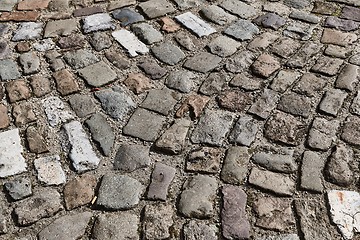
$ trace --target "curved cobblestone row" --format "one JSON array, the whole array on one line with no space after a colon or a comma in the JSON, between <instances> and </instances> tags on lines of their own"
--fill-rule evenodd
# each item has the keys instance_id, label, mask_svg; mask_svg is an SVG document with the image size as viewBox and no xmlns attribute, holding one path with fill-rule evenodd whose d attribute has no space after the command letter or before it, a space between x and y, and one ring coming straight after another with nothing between
<instances>
[{"instance_id":1,"label":"curved cobblestone row","mask_svg":"<svg viewBox=\"0 0 360 240\"><path fill-rule=\"evenodd\" d=\"M214 240L219 239L293 240L360 239L359 149L360 143L360 92L358 82L360 78L360 0L153 0L1 0L0 5L0 185L0 239L9 240L91 239L95 240L154 239Z\"/></svg>"}]
</instances>

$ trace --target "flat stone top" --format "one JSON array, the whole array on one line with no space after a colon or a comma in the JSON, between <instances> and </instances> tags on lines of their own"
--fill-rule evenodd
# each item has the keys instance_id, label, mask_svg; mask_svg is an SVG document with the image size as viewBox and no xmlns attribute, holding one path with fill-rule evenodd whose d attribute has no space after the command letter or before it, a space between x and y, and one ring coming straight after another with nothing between
<instances>
[{"instance_id":1,"label":"flat stone top","mask_svg":"<svg viewBox=\"0 0 360 240\"><path fill-rule=\"evenodd\" d=\"M223 239L285 240L302 239L321 240L358 239L359 229L356 211L359 200L357 160L360 143L360 17L360 0L222 0L218 1L192 0L0 0L0 179L4 190L0 199L0 239L8 240L41 239L165 239L214 240Z\"/></svg>"}]
</instances>

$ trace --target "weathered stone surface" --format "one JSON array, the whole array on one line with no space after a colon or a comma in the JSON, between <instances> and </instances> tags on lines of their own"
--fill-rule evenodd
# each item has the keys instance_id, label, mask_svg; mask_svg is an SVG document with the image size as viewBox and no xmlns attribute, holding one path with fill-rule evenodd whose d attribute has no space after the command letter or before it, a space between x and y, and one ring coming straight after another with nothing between
<instances>
[{"instance_id":1,"label":"weathered stone surface","mask_svg":"<svg viewBox=\"0 0 360 240\"><path fill-rule=\"evenodd\" d=\"M324 168L325 162L322 156L319 154L315 152L311 151L305 151L303 155L302 161L301 172L300 187L303 189L318 192L322 192L324 188L323 185L323 180L322 173Z\"/></svg>"},{"instance_id":2,"label":"weathered stone surface","mask_svg":"<svg viewBox=\"0 0 360 240\"><path fill-rule=\"evenodd\" d=\"M184 48L189 51L191 51L195 49L196 47L192 39L188 34L183 31L179 31L174 37L174 38L178 44L179 44Z\"/></svg>"},{"instance_id":3,"label":"weathered stone surface","mask_svg":"<svg viewBox=\"0 0 360 240\"><path fill-rule=\"evenodd\" d=\"M229 138L230 142L234 142L242 145L249 146L250 146L255 139L257 133L259 129L259 125L258 122L251 117L249 116L243 116L239 118L229 136Z\"/></svg>"},{"instance_id":4,"label":"weathered stone surface","mask_svg":"<svg viewBox=\"0 0 360 240\"><path fill-rule=\"evenodd\" d=\"M279 94L276 92L272 90L266 88L262 94L259 98L250 108L248 112L249 112L258 116L263 119L264 119L268 118L271 112L276 106L277 102L279 99Z\"/></svg>"},{"instance_id":5,"label":"weathered stone surface","mask_svg":"<svg viewBox=\"0 0 360 240\"><path fill-rule=\"evenodd\" d=\"M284 25L285 25L286 21L286 19L274 13L267 13L265 14L260 16L253 20L256 24L261 25L266 28L271 28L275 30L277 30Z\"/></svg>"},{"instance_id":6,"label":"weathered stone surface","mask_svg":"<svg viewBox=\"0 0 360 240\"><path fill-rule=\"evenodd\" d=\"M179 120L175 120L174 124L164 132L156 142L155 144L157 148L161 149L161 150L175 154L180 154L182 151L185 145L186 137L189 129L191 125L190 121L186 119L177 119Z\"/></svg>"},{"instance_id":7,"label":"weathered stone surface","mask_svg":"<svg viewBox=\"0 0 360 240\"><path fill-rule=\"evenodd\" d=\"M62 49L76 49L83 48L85 45L86 41L83 35L73 34L69 35L71 36L60 37L58 41L57 40L57 45Z\"/></svg>"},{"instance_id":8,"label":"weathered stone surface","mask_svg":"<svg viewBox=\"0 0 360 240\"><path fill-rule=\"evenodd\" d=\"M255 17L257 15L257 11L254 7L247 4L243 2L239 1L229 0L225 0L220 4L220 8L221 7L233 14L234 14L240 17L241 18L247 19Z\"/></svg>"},{"instance_id":9,"label":"weathered stone surface","mask_svg":"<svg viewBox=\"0 0 360 240\"><path fill-rule=\"evenodd\" d=\"M247 46L247 49L252 50L260 50L260 51L265 49L271 44L276 41L279 37L279 36L269 32L265 32L260 35L252 40Z\"/></svg>"},{"instance_id":10,"label":"weathered stone surface","mask_svg":"<svg viewBox=\"0 0 360 240\"><path fill-rule=\"evenodd\" d=\"M137 12L129 8L122 8L112 12L113 17L118 20L119 20L122 27L125 27L134 23L143 21L145 20L143 16Z\"/></svg>"},{"instance_id":11,"label":"weathered stone surface","mask_svg":"<svg viewBox=\"0 0 360 240\"><path fill-rule=\"evenodd\" d=\"M136 4L136 1L134 0L119 0L115 1L111 1L108 6L108 10L110 11L121 8L132 5Z\"/></svg>"},{"instance_id":12,"label":"weathered stone surface","mask_svg":"<svg viewBox=\"0 0 360 240\"><path fill-rule=\"evenodd\" d=\"M106 51L105 53L105 57L116 67L121 70L124 70L130 67L130 62L122 56L121 55L120 53L112 51Z\"/></svg>"},{"instance_id":13,"label":"weathered stone surface","mask_svg":"<svg viewBox=\"0 0 360 240\"><path fill-rule=\"evenodd\" d=\"M15 80L17 81L12 81L6 84L6 90L8 94L9 101L12 103L18 101L28 99L31 97L31 91L29 87L27 85L25 81L21 80Z\"/></svg>"},{"instance_id":14,"label":"weathered stone surface","mask_svg":"<svg viewBox=\"0 0 360 240\"><path fill-rule=\"evenodd\" d=\"M312 42L308 42L304 44L300 49L286 64L287 66L295 68L303 68L310 59L317 53L321 50L321 46L323 45L316 43Z\"/></svg>"},{"instance_id":15,"label":"weathered stone surface","mask_svg":"<svg viewBox=\"0 0 360 240\"><path fill-rule=\"evenodd\" d=\"M1 12L6 11L10 12L11 11L12 11L15 6L16 5L18 1L16 0L7 0L3 1L0 5L0 10Z\"/></svg>"},{"instance_id":16,"label":"weathered stone surface","mask_svg":"<svg viewBox=\"0 0 360 240\"><path fill-rule=\"evenodd\" d=\"M116 155L114 159L114 169L119 170L123 172L131 172L141 168L145 168L146 167L150 164L149 149L148 147L141 145L128 145L122 144L118 149Z\"/></svg>"},{"instance_id":17,"label":"weathered stone surface","mask_svg":"<svg viewBox=\"0 0 360 240\"><path fill-rule=\"evenodd\" d=\"M146 239L166 239L170 237L170 228L174 223L173 218L173 210L171 205L156 205L158 206L150 205L145 206L144 217L143 228L145 235Z\"/></svg>"},{"instance_id":18,"label":"weathered stone surface","mask_svg":"<svg viewBox=\"0 0 360 240\"><path fill-rule=\"evenodd\" d=\"M243 51L239 53L228 59L225 66L227 70L233 73L241 73L248 69L256 58L255 54L249 51Z\"/></svg>"},{"instance_id":19,"label":"weathered stone surface","mask_svg":"<svg viewBox=\"0 0 360 240\"><path fill-rule=\"evenodd\" d=\"M63 36L67 36L77 30L77 23L76 19L68 19L64 20L50 21L46 24L46 26L44 30L44 38L53 37Z\"/></svg>"},{"instance_id":20,"label":"weathered stone surface","mask_svg":"<svg viewBox=\"0 0 360 240\"><path fill-rule=\"evenodd\" d=\"M299 72L290 70L280 70L276 76L271 83L270 88L278 92L283 93L302 75ZM316 83L311 82L311 83L316 84Z\"/></svg>"},{"instance_id":21,"label":"weathered stone surface","mask_svg":"<svg viewBox=\"0 0 360 240\"><path fill-rule=\"evenodd\" d=\"M130 209L134 207L139 203L143 188L142 184L135 179L124 175L118 174L107 174L103 176L99 189L98 196L96 204L103 207L107 209L118 210L125 210Z\"/></svg>"},{"instance_id":22,"label":"weathered stone surface","mask_svg":"<svg viewBox=\"0 0 360 240\"><path fill-rule=\"evenodd\" d=\"M21 77L20 73L15 62L9 59L4 59L6 60L0 60L0 76L1 80L11 80L16 79Z\"/></svg>"},{"instance_id":23,"label":"weathered stone surface","mask_svg":"<svg viewBox=\"0 0 360 240\"><path fill-rule=\"evenodd\" d=\"M185 12L187 13L184 13L175 17L175 18L187 28L189 29L195 34L199 37L207 36L211 34L216 32L217 31L208 24L198 17L190 12Z\"/></svg>"},{"instance_id":24,"label":"weathered stone surface","mask_svg":"<svg viewBox=\"0 0 360 240\"><path fill-rule=\"evenodd\" d=\"M224 140L226 135L229 131L234 119L234 114L227 112L219 110L208 110L201 118L197 126L193 132L190 140L194 143L205 143L217 146L221 146Z\"/></svg>"},{"instance_id":25,"label":"weathered stone surface","mask_svg":"<svg viewBox=\"0 0 360 240\"><path fill-rule=\"evenodd\" d=\"M85 33L88 33L96 31L112 29L113 30L115 29L115 25L112 21L112 19L108 13L98 13L85 17L83 20L83 29Z\"/></svg>"},{"instance_id":26,"label":"weathered stone surface","mask_svg":"<svg viewBox=\"0 0 360 240\"><path fill-rule=\"evenodd\" d=\"M75 9L73 12L74 17L88 16L91 15L99 13L102 13L103 11L101 7L97 6L93 7L87 7Z\"/></svg>"},{"instance_id":27,"label":"weathered stone surface","mask_svg":"<svg viewBox=\"0 0 360 240\"><path fill-rule=\"evenodd\" d=\"M283 32L284 36L286 36L297 40L301 40L305 41L309 40L313 36L313 32L315 28L314 26L307 24L301 23L301 24L296 22L296 23L293 24L288 26Z\"/></svg>"},{"instance_id":28,"label":"weathered stone surface","mask_svg":"<svg viewBox=\"0 0 360 240\"><path fill-rule=\"evenodd\" d=\"M353 164L353 154L354 154L352 149L347 147L343 143L336 146L335 150L330 157L330 158L326 165L326 174L329 181L336 184L344 187L348 186L354 182L354 175L350 165Z\"/></svg>"},{"instance_id":29,"label":"weathered stone surface","mask_svg":"<svg viewBox=\"0 0 360 240\"><path fill-rule=\"evenodd\" d=\"M34 223L42 218L46 217L50 217L54 215L59 211L63 209L63 207L61 204L61 197L59 193L54 189L48 188L44 188L39 190L35 191L33 196L24 200L17 202L14 212L17 217L18 224L21 226L25 226Z\"/></svg>"},{"instance_id":30,"label":"weathered stone surface","mask_svg":"<svg viewBox=\"0 0 360 240\"><path fill-rule=\"evenodd\" d=\"M52 97L52 96L42 100L42 102L44 109L46 115L50 126L54 127L60 124L60 123L64 123L74 118L73 114L65 108L64 102L57 97Z\"/></svg>"},{"instance_id":31,"label":"weathered stone surface","mask_svg":"<svg viewBox=\"0 0 360 240\"><path fill-rule=\"evenodd\" d=\"M247 196L241 187L233 186L229 185L225 185L221 190L222 194L223 205L221 211L222 235L227 239L248 239L250 236L250 229L251 229L247 214L246 212Z\"/></svg>"},{"instance_id":32,"label":"weathered stone surface","mask_svg":"<svg viewBox=\"0 0 360 240\"><path fill-rule=\"evenodd\" d=\"M337 226L344 239L352 239L354 235L353 231L359 232L359 219L357 215L360 204L360 196L358 192L352 191L331 190L327 192L328 202L330 206L330 215L332 220Z\"/></svg>"},{"instance_id":33,"label":"weathered stone surface","mask_svg":"<svg viewBox=\"0 0 360 240\"><path fill-rule=\"evenodd\" d=\"M38 180L46 185L58 185L62 184L66 182L66 176L61 166L60 159L61 158L57 155L53 155L53 156L44 157L36 159L34 162L34 166L37 172L37 176Z\"/></svg>"},{"instance_id":34,"label":"weathered stone surface","mask_svg":"<svg viewBox=\"0 0 360 240\"><path fill-rule=\"evenodd\" d=\"M325 22L324 25L326 27L335 28L344 31L351 31L356 30L359 28L360 24L351 20L345 20L334 16L329 16L331 17L327 17Z\"/></svg>"},{"instance_id":35,"label":"weathered stone surface","mask_svg":"<svg viewBox=\"0 0 360 240\"><path fill-rule=\"evenodd\" d=\"M324 53L326 55L333 57L341 58L344 59L352 55L352 51L351 47L349 50L349 48L333 45L328 45L325 50Z\"/></svg>"},{"instance_id":36,"label":"weathered stone surface","mask_svg":"<svg viewBox=\"0 0 360 240\"><path fill-rule=\"evenodd\" d=\"M93 215L91 212L82 212L84 213L79 213L72 215L63 216L57 219L49 225L39 232L38 239L41 240L52 239L56 240L69 239L76 239L82 237L85 233L88 224L90 220Z\"/></svg>"},{"instance_id":37,"label":"weathered stone surface","mask_svg":"<svg viewBox=\"0 0 360 240\"><path fill-rule=\"evenodd\" d=\"M336 135L339 127L341 123L337 120L327 120L323 118L315 118L312 124L312 126L309 132L307 143L310 147L319 150L323 150L325 151L329 149L337 139Z\"/></svg>"},{"instance_id":38,"label":"weathered stone surface","mask_svg":"<svg viewBox=\"0 0 360 240\"><path fill-rule=\"evenodd\" d=\"M203 218L207 218L211 217L214 213L214 202L216 194L217 184L216 178L203 175L197 175L189 178L188 179L183 186L183 190L180 196L179 204L178 209L184 216L188 217Z\"/></svg>"},{"instance_id":39,"label":"weathered stone surface","mask_svg":"<svg viewBox=\"0 0 360 240\"><path fill-rule=\"evenodd\" d=\"M350 112L351 112L357 115L360 115L360 94L358 90L356 97L354 98L352 103L350 107Z\"/></svg>"},{"instance_id":40,"label":"weathered stone surface","mask_svg":"<svg viewBox=\"0 0 360 240\"><path fill-rule=\"evenodd\" d=\"M331 15L337 10L337 6L335 4L327 2L319 1L315 1L314 4L314 6L311 12L325 15Z\"/></svg>"},{"instance_id":41,"label":"weathered stone surface","mask_svg":"<svg viewBox=\"0 0 360 240\"><path fill-rule=\"evenodd\" d=\"M86 50L81 49L79 50L68 52L64 54L64 58L69 65L75 69L80 69L100 61L99 58L90 52Z\"/></svg>"},{"instance_id":42,"label":"weathered stone surface","mask_svg":"<svg viewBox=\"0 0 360 240\"><path fill-rule=\"evenodd\" d=\"M248 106L252 101L252 99L251 95L245 92L240 91L236 90L235 91L229 90L225 91L218 96L217 99L219 106L228 110L236 112L243 112Z\"/></svg>"},{"instance_id":43,"label":"weathered stone surface","mask_svg":"<svg viewBox=\"0 0 360 240\"><path fill-rule=\"evenodd\" d=\"M19 132L19 129L16 128L11 130L5 131L0 133L0 139L3 139L0 143L0 152L2 153L0 157L0 166L1 164L0 173L0 177L2 178L13 175L21 173L26 171L27 165L24 157L22 156L23 150L21 143Z\"/></svg>"},{"instance_id":44,"label":"weathered stone surface","mask_svg":"<svg viewBox=\"0 0 360 240\"><path fill-rule=\"evenodd\" d=\"M165 117L162 116L141 108L138 108L131 117L127 124L123 129L124 134L139 138L146 141L155 141L157 138L159 133L163 126L165 122Z\"/></svg>"},{"instance_id":45,"label":"weathered stone surface","mask_svg":"<svg viewBox=\"0 0 360 240\"><path fill-rule=\"evenodd\" d=\"M165 82L165 85L170 88L178 90L185 93L189 93L194 87L194 80L196 77L196 75L190 71L182 70L178 70L180 71L176 71L170 72Z\"/></svg>"},{"instance_id":46,"label":"weathered stone surface","mask_svg":"<svg viewBox=\"0 0 360 240\"><path fill-rule=\"evenodd\" d=\"M305 239L319 239L324 240L334 238L330 234L331 230L327 211L320 202L324 200L322 199L307 200L295 200L295 208L299 219L300 227Z\"/></svg>"},{"instance_id":47,"label":"weathered stone surface","mask_svg":"<svg viewBox=\"0 0 360 240\"><path fill-rule=\"evenodd\" d=\"M241 20L238 20L234 23L229 26L229 27L225 29L224 33L241 41L249 40L253 38L254 36L255 35L259 33L259 29L253 24L249 21L240 19Z\"/></svg>"},{"instance_id":48,"label":"weathered stone surface","mask_svg":"<svg viewBox=\"0 0 360 240\"><path fill-rule=\"evenodd\" d=\"M274 193L281 196L292 196L295 190L295 181L289 177L281 174L259 169L254 167L251 171L249 178L249 183L262 189L273 192Z\"/></svg>"},{"instance_id":49,"label":"weathered stone surface","mask_svg":"<svg viewBox=\"0 0 360 240\"><path fill-rule=\"evenodd\" d=\"M175 65L185 58L185 54L182 52L180 48L176 46L169 42L166 42L158 44L151 49L156 58L157 58L161 61L169 65Z\"/></svg>"},{"instance_id":50,"label":"weathered stone surface","mask_svg":"<svg viewBox=\"0 0 360 240\"><path fill-rule=\"evenodd\" d=\"M138 232L139 218L135 214L126 212L117 212L115 213L110 213L102 214L96 219L94 227L92 233L92 237L96 240L101 240L105 239L110 240L129 240L127 239L139 240L140 238Z\"/></svg>"},{"instance_id":51,"label":"weathered stone surface","mask_svg":"<svg viewBox=\"0 0 360 240\"><path fill-rule=\"evenodd\" d=\"M221 180L225 182L226 183L238 185L242 184L245 180L248 172L248 168L250 157L249 149L245 147L233 146L227 150L227 151L226 155L221 172Z\"/></svg>"},{"instance_id":52,"label":"weathered stone surface","mask_svg":"<svg viewBox=\"0 0 360 240\"><path fill-rule=\"evenodd\" d=\"M91 202L95 194L95 188L97 184L97 181L95 176L89 174L85 174L70 180L66 184L63 191L65 204L67 210L71 210L77 207L85 205Z\"/></svg>"},{"instance_id":53,"label":"weathered stone surface","mask_svg":"<svg viewBox=\"0 0 360 240\"><path fill-rule=\"evenodd\" d=\"M348 94L338 89L332 89L328 91L327 91L324 96L319 105L319 110L320 110L330 115L335 116L337 115L342 106L344 101Z\"/></svg>"},{"instance_id":54,"label":"weathered stone surface","mask_svg":"<svg viewBox=\"0 0 360 240\"><path fill-rule=\"evenodd\" d=\"M15 201L23 199L32 195L32 185L30 179L26 178L18 178L4 183L4 186L8 194L10 195L11 199L15 200Z\"/></svg>"},{"instance_id":55,"label":"weathered stone surface","mask_svg":"<svg viewBox=\"0 0 360 240\"><path fill-rule=\"evenodd\" d=\"M147 96L140 106L142 107L164 115L168 115L173 109L179 98L176 93L168 89L165 88L160 90L157 89L149 90Z\"/></svg>"},{"instance_id":56,"label":"weathered stone surface","mask_svg":"<svg viewBox=\"0 0 360 240\"><path fill-rule=\"evenodd\" d=\"M210 48L210 52L221 57L227 57L235 53L240 46L241 44L235 40L232 39L228 37L223 36L220 36L212 40L208 45L209 50Z\"/></svg>"},{"instance_id":57,"label":"weathered stone surface","mask_svg":"<svg viewBox=\"0 0 360 240\"><path fill-rule=\"evenodd\" d=\"M327 80L323 77L319 77L311 73L305 73L301 78L295 85L292 90L300 94L303 94L309 97L313 97L322 92L327 84Z\"/></svg>"},{"instance_id":58,"label":"weathered stone surface","mask_svg":"<svg viewBox=\"0 0 360 240\"><path fill-rule=\"evenodd\" d=\"M328 76L332 76L337 74L340 69L341 65L343 64L343 60L338 59L336 58L332 58L324 56L322 56L322 57L318 59L316 63L311 69L312 71L323 74Z\"/></svg>"},{"instance_id":59,"label":"weathered stone surface","mask_svg":"<svg viewBox=\"0 0 360 240\"><path fill-rule=\"evenodd\" d=\"M221 8L216 5L208 5L210 6L206 6L201 9L200 12L205 18L215 23L220 25L224 25L233 21L237 18L236 17L226 12Z\"/></svg>"},{"instance_id":60,"label":"weathered stone surface","mask_svg":"<svg viewBox=\"0 0 360 240\"><path fill-rule=\"evenodd\" d=\"M163 39L163 35L151 25L146 23L138 23L140 24L135 24L131 26L132 31L133 31L138 38L146 44L152 44L157 42L161 42Z\"/></svg>"},{"instance_id":61,"label":"weathered stone surface","mask_svg":"<svg viewBox=\"0 0 360 240\"><path fill-rule=\"evenodd\" d=\"M254 74L258 75L261 77L267 78L281 67L280 64L275 58L268 54L261 54L252 65L251 68Z\"/></svg>"},{"instance_id":62,"label":"weathered stone surface","mask_svg":"<svg viewBox=\"0 0 360 240\"><path fill-rule=\"evenodd\" d=\"M186 163L186 170L195 172L212 173L214 174L218 172L220 168L220 162L222 157L222 153L221 149L216 148L202 147L204 148L197 149L191 152L188 157Z\"/></svg>"},{"instance_id":63,"label":"weathered stone surface","mask_svg":"<svg viewBox=\"0 0 360 240\"><path fill-rule=\"evenodd\" d=\"M105 62L101 61L96 63L79 70L78 72L82 78L84 78L87 84L94 87L99 87L107 84L113 81L117 78L117 76L116 72L111 69ZM101 78L98 78L100 74Z\"/></svg>"},{"instance_id":64,"label":"weathered stone surface","mask_svg":"<svg viewBox=\"0 0 360 240\"><path fill-rule=\"evenodd\" d=\"M116 120L123 121L124 121L126 117L136 106L132 99L125 91L125 90L120 87L114 87L111 89L107 89L101 90L96 92L95 95L100 101L104 110L106 111L108 115L109 115Z\"/></svg>"},{"instance_id":65,"label":"weathered stone surface","mask_svg":"<svg viewBox=\"0 0 360 240\"><path fill-rule=\"evenodd\" d=\"M10 119L8 115L8 110L6 106L2 104L0 104L0 129L7 128L10 124Z\"/></svg>"},{"instance_id":66,"label":"weathered stone surface","mask_svg":"<svg viewBox=\"0 0 360 240\"><path fill-rule=\"evenodd\" d=\"M270 197L261 198L256 201L253 208L258 216L258 218L255 224L260 227L266 229L278 231L286 231L290 229L295 226L295 218L293 214L291 205L292 201L291 199L282 199Z\"/></svg>"},{"instance_id":67,"label":"weathered stone surface","mask_svg":"<svg viewBox=\"0 0 360 240\"><path fill-rule=\"evenodd\" d=\"M140 73L130 73L123 83L132 91L136 94L140 94L152 88L153 88L153 86L150 79L144 75Z\"/></svg>"},{"instance_id":68,"label":"weathered stone surface","mask_svg":"<svg viewBox=\"0 0 360 240\"><path fill-rule=\"evenodd\" d=\"M194 95L190 95L189 97L185 99L185 100L180 107L176 113L176 117L183 117L188 111L191 118L198 118L202 114L203 110L210 99L210 98L206 96Z\"/></svg>"},{"instance_id":69,"label":"weathered stone surface","mask_svg":"<svg viewBox=\"0 0 360 240\"><path fill-rule=\"evenodd\" d=\"M356 3L356 1L352 1L355 3L353 5L357 6L357 7L347 6L346 6L342 9L342 13L341 13L340 17L343 18L360 22L360 12L359 8L357 8L359 5L360 7L359 3Z\"/></svg>"},{"instance_id":70,"label":"weathered stone surface","mask_svg":"<svg viewBox=\"0 0 360 240\"><path fill-rule=\"evenodd\" d=\"M109 156L110 154L115 141L115 136L113 131L111 127L104 117L101 114L97 113L93 115L92 116L92 117L85 121L86 125L88 126L93 140L98 143L101 149L105 156Z\"/></svg>"},{"instance_id":71,"label":"weathered stone surface","mask_svg":"<svg viewBox=\"0 0 360 240\"><path fill-rule=\"evenodd\" d=\"M284 94L281 98L278 105L278 109L296 116L301 116L307 119L310 115L312 110L312 99L302 95L294 93L287 93L289 94Z\"/></svg>"},{"instance_id":72,"label":"weathered stone surface","mask_svg":"<svg viewBox=\"0 0 360 240\"><path fill-rule=\"evenodd\" d=\"M162 26L161 30L166 31L164 32L171 33L176 32L181 28L180 25L175 22L175 21L168 17L164 17L160 19L160 22Z\"/></svg>"},{"instance_id":73,"label":"weathered stone surface","mask_svg":"<svg viewBox=\"0 0 360 240\"><path fill-rule=\"evenodd\" d=\"M23 73L27 75L36 73L40 71L40 60L35 53L36 52L27 52L29 53L24 53L20 55L19 60L23 70Z\"/></svg>"},{"instance_id":74,"label":"weathered stone surface","mask_svg":"<svg viewBox=\"0 0 360 240\"><path fill-rule=\"evenodd\" d=\"M353 65L351 64L347 64L341 71L337 78L335 85L337 88L353 91L354 88L356 84L360 77L359 76L360 71L358 66Z\"/></svg>"},{"instance_id":75,"label":"weathered stone surface","mask_svg":"<svg viewBox=\"0 0 360 240\"><path fill-rule=\"evenodd\" d=\"M202 52L194 56L189 59L184 63L184 67L198 72L205 73L210 71L217 67L221 61L221 58L212 54L206 52Z\"/></svg>"},{"instance_id":76,"label":"weathered stone surface","mask_svg":"<svg viewBox=\"0 0 360 240\"><path fill-rule=\"evenodd\" d=\"M15 11L13 12L5 12L1 14L0 18L0 22L8 21L23 22L32 22L37 21L40 16L40 13L36 11L28 11L24 12L20 11Z\"/></svg>"},{"instance_id":77,"label":"weathered stone surface","mask_svg":"<svg viewBox=\"0 0 360 240\"><path fill-rule=\"evenodd\" d=\"M95 113L96 107L96 106L92 98L86 95L76 94L75 94L70 97L69 102L71 106L71 107L79 117L85 117L93 113Z\"/></svg>"},{"instance_id":78,"label":"weathered stone surface","mask_svg":"<svg viewBox=\"0 0 360 240\"><path fill-rule=\"evenodd\" d=\"M303 139L305 132L305 127L304 123L300 121L296 118L291 115L286 114L278 112L268 120L265 125L265 136L271 140L281 142L286 144L295 146L300 144Z\"/></svg>"},{"instance_id":79,"label":"weathered stone surface","mask_svg":"<svg viewBox=\"0 0 360 240\"><path fill-rule=\"evenodd\" d=\"M165 0L150 0L139 4L139 6L148 18L156 18L173 12L176 10L171 3Z\"/></svg>"},{"instance_id":80,"label":"weathered stone surface","mask_svg":"<svg viewBox=\"0 0 360 240\"><path fill-rule=\"evenodd\" d=\"M211 95L220 93L226 83L226 77L224 74L220 73L210 73L208 77L204 80L199 90L200 92L201 93L207 95Z\"/></svg>"},{"instance_id":81,"label":"weathered stone surface","mask_svg":"<svg viewBox=\"0 0 360 240\"><path fill-rule=\"evenodd\" d=\"M90 39L90 43L96 51L100 51L109 48L112 44L111 38L106 33L100 32L96 32L94 33L93 33Z\"/></svg>"},{"instance_id":82,"label":"weathered stone surface","mask_svg":"<svg viewBox=\"0 0 360 240\"><path fill-rule=\"evenodd\" d=\"M79 91L80 89L78 84L74 76L70 71L66 69L62 69L62 70L55 72L53 75L54 78L57 86L57 90L59 91L61 95L68 95Z\"/></svg>"},{"instance_id":83,"label":"weathered stone surface","mask_svg":"<svg viewBox=\"0 0 360 240\"><path fill-rule=\"evenodd\" d=\"M255 153L252 157L252 161L257 164L267 169L272 171L288 173L295 172L297 169L297 165L293 156L294 151L288 148L282 148L280 149L271 149L271 151L263 151Z\"/></svg>"},{"instance_id":84,"label":"weathered stone surface","mask_svg":"<svg viewBox=\"0 0 360 240\"><path fill-rule=\"evenodd\" d=\"M316 24L320 22L321 18L315 15L311 14L308 13L304 11L295 10L291 12L290 17L291 18L299 20L310 23Z\"/></svg>"},{"instance_id":85,"label":"weathered stone surface","mask_svg":"<svg viewBox=\"0 0 360 240\"><path fill-rule=\"evenodd\" d=\"M100 160L96 155L90 143L89 139L84 130L80 122L76 121L72 121L64 125L63 126L68 138L71 148L69 152L69 156L72 162L72 166L74 167L77 172L82 172L90 170L97 168L98 164L99 164Z\"/></svg>"},{"instance_id":86,"label":"weathered stone surface","mask_svg":"<svg viewBox=\"0 0 360 240\"><path fill-rule=\"evenodd\" d=\"M192 220L191 221L184 225L183 230L184 238L188 240L214 240L218 239L217 234L218 230L216 226L212 224L210 225L199 222Z\"/></svg>"},{"instance_id":87,"label":"weathered stone surface","mask_svg":"<svg viewBox=\"0 0 360 240\"><path fill-rule=\"evenodd\" d=\"M138 65L145 73L149 75L151 79L156 80L160 79L166 75L167 74L167 70L159 65L155 60L145 60L147 61L142 62Z\"/></svg>"},{"instance_id":88,"label":"weathered stone surface","mask_svg":"<svg viewBox=\"0 0 360 240\"><path fill-rule=\"evenodd\" d=\"M174 177L175 177L176 169L174 168L161 163L157 162L153 170L151 177L151 182L148 189L147 196L148 199L166 201L168 193L168 189Z\"/></svg>"},{"instance_id":89,"label":"weathered stone surface","mask_svg":"<svg viewBox=\"0 0 360 240\"><path fill-rule=\"evenodd\" d=\"M285 0L284 3L286 5L293 8L300 9L306 8L306 7L310 5L310 1L308 0Z\"/></svg>"},{"instance_id":90,"label":"weathered stone surface","mask_svg":"<svg viewBox=\"0 0 360 240\"><path fill-rule=\"evenodd\" d=\"M277 55L278 55L284 58L287 58L291 56L301 47L301 43L300 42L290 38L286 37L281 37L278 42L274 43L271 48L271 51Z\"/></svg>"},{"instance_id":91,"label":"weathered stone surface","mask_svg":"<svg viewBox=\"0 0 360 240\"><path fill-rule=\"evenodd\" d=\"M322 35L321 42L327 44L332 44L342 46L346 46L350 45L356 41L358 37L357 36L356 34L350 33L345 33L340 31L327 28L325 28Z\"/></svg>"}]
</instances>

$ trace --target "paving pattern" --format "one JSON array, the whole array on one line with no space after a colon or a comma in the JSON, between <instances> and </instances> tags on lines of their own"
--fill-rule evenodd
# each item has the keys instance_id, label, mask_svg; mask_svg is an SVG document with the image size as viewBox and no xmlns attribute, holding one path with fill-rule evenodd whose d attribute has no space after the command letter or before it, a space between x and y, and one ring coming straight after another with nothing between
<instances>
[{"instance_id":1,"label":"paving pattern","mask_svg":"<svg viewBox=\"0 0 360 240\"><path fill-rule=\"evenodd\" d=\"M0 0L0 183L3 190L0 194L0 240L70 240L173 239L196 240L236 239L277 240L315 240L360 239L359 161L360 157L360 4L358 0L127 0Z\"/></svg>"}]
</instances>

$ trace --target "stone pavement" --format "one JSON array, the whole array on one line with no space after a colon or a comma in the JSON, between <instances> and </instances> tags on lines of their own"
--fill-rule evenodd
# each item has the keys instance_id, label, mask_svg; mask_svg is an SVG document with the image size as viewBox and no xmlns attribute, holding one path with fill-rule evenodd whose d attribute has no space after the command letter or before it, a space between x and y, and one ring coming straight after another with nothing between
<instances>
[{"instance_id":1,"label":"stone pavement","mask_svg":"<svg viewBox=\"0 0 360 240\"><path fill-rule=\"evenodd\" d=\"M317 240L360 239L360 196L359 192L360 128L360 0L150 0L146 1L124 0L0 0L0 184L3 190L0 194L0 239L9 240L134 239L177 239L196 240L235 239L277 240Z\"/></svg>"}]
</instances>

